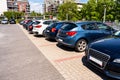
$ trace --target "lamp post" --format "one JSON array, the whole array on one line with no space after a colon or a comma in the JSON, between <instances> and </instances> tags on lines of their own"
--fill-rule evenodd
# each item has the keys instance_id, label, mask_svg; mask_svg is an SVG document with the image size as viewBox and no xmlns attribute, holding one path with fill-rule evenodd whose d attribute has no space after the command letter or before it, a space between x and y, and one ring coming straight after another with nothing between
<instances>
[{"instance_id":1,"label":"lamp post","mask_svg":"<svg viewBox=\"0 0 120 80\"><path fill-rule=\"evenodd\" d=\"M105 22L106 18L106 5L104 5L104 13L103 22Z\"/></svg>"}]
</instances>

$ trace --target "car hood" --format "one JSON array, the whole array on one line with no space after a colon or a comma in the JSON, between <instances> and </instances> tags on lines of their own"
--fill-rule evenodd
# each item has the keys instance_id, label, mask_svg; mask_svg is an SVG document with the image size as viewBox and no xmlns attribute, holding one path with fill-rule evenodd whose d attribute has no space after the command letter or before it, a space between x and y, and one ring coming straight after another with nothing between
<instances>
[{"instance_id":1,"label":"car hood","mask_svg":"<svg viewBox=\"0 0 120 80\"><path fill-rule=\"evenodd\" d=\"M107 54L113 57L119 56L120 58L120 38L110 38L101 40L95 42L90 45L91 47L92 48L99 51Z\"/></svg>"}]
</instances>

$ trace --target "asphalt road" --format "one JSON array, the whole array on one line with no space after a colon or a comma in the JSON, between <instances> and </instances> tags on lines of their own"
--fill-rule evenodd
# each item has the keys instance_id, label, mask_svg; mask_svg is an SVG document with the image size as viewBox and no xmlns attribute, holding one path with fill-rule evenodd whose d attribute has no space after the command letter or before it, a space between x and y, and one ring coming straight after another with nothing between
<instances>
[{"instance_id":1,"label":"asphalt road","mask_svg":"<svg viewBox=\"0 0 120 80\"><path fill-rule=\"evenodd\" d=\"M12 24L14 25L6 24L8 25L0 25L0 80L64 80L64 78L62 76L54 67L44 56L35 46L26 36L19 27L20 26Z\"/></svg>"}]
</instances>

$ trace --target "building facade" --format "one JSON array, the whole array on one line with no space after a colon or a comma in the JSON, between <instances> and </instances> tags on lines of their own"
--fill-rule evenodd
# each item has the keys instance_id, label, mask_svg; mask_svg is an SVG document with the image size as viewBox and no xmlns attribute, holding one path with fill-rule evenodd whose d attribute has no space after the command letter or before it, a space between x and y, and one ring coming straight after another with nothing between
<instances>
[{"instance_id":1,"label":"building facade","mask_svg":"<svg viewBox=\"0 0 120 80\"><path fill-rule=\"evenodd\" d=\"M7 12L7 1L5 0L0 0L0 15L2 15L6 10Z\"/></svg>"},{"instance_id":2,"label":"building facade","mask_svg":"<svg viewBox=\"0 0 120 80\"><path fill-rule=\"evenodd\" d=\"M44 6L43 4L44 9L44 13L49 12L56 13L59 5L60 5L67 2L74 1L77 5L80 11L80 7L81 9L83 5L83 3L80 3L80 0L44 0Z\"/></svg>"},{"instance_id":3,"label":"building facade","mask_svg":"<svg viewBox=\"0 0 120 80\"><path fill-rule=\"evenodd\" d=\"M7 0L7 7L8 11L14 11L23 12L27 14L30 13L30 6L28 0Z\"/></svg>"}]
</instances>

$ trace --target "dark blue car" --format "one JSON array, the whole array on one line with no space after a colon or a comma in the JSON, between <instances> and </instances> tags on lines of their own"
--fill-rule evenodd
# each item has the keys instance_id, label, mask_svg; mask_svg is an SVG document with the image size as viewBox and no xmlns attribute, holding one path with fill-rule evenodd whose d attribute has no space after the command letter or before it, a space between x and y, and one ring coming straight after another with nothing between
<instances>
[{"instance_id":1,"label":"dark blue car","mask_svg":"<svg viewBox=\"0 0 120 80\"><path fill-rule=\"evenodd\" d=\"M56 39L58 42L59 43L60 43L69 47L75 48L76 51L81 52L85 50L87 45L88 44L94 41L108 36L113 34L116 30L115 30L107 25L100 22L96 22L86 21L88 22L84 22L70 23L63 26L62 27L59 31L59 33L57 35Z\"/></svg>"},{"instance_id":2,"label":"dark blue car","mask_svg":"<svg viewBox=\"0 0 120 80\"><path fill-rule=\"evenodd\" d=\"M47 27L45 31L45 38L49 40L51 39L55 40L57 34L59 29L64 25L67 24L71 23L69 22L58 22L54 23Z\"/></svg>"},{"instance_id":3,"label":"dark blue car","mask_svg":"<svg viewBox=\"0 0 120 80\"><path fill-rule=\"evenodd\" d=\"M88 46L85 52L86 54L85 59L87 60L87 64L89 63L93 66L95 67L92 67L96 69L96 70L104 72L107 76L118 79L119 80L120 80L120 30L118 33L117 31L113 37L111 37L104 39L94 42Z\"/></svg>"}]
</instances>

